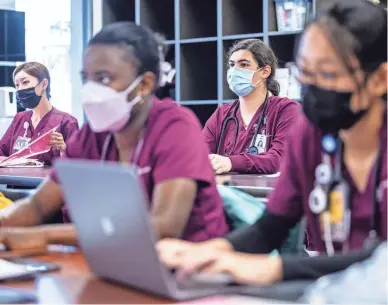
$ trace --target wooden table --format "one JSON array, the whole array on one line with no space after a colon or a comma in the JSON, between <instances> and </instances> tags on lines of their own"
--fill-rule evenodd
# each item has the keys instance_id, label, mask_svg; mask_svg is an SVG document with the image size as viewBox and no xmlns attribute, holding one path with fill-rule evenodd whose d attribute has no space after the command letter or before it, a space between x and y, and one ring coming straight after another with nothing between
<instances>
[{"instance_id":1,"label":"wooden table","mask_svg":"<svg viewBox=\"0 0 388 305\"><path fill-rule=\"evenodd\" d=\"M47 178L50 173L51 169L49 168L0 168L0 185L6 185L18 187L27 189L36 188L41 182Z\"/></svg>"},{"instance_id":2,"label":"wooden table","mask_svg":"<svg viewBox=\"0 0 388 305\"><path fill-rule=\"evenodd\" d=\"M175 303L172 301L168 300L129 288L98 279L91 273L82 254L78 253L52 253L52 254L35 258L33 259L46 262L55 262L61 266L62 270L41 276L34 282L33 280L16 282L8 282L5 286L22 289L28 291L36 291L40 302L44 303L103 304L127 304L131 303L138 304L162 304Z\"/></svg>"},{"instance_id":3,"label":"wooden table","mask_svg":"<svg viewBox=\"0 0 388 305\"><path fill-rule=\"evenodd\" d=\"M83 256L81 253L63 253L55 252L45 256L35 257L34 260L48 262L53 262L61 265L61 270L50 274L39 275L36 280L19 281L4 283L1 284L8 287L20 289L29 292L35 292L38 297L38 302L45 304L151 304L174 304L178 302L163 298L125 286L108 282L97 278L91 273ZM274 304L275 301L261 298L238 295L219 296L209 297L209 303L228 305L251 305ZM206 303L206 300L197 300L196 304ZM275 304L287 304L277 300ZM213 303L210 299L214 299Z\"/></svg>"}]
</instances>

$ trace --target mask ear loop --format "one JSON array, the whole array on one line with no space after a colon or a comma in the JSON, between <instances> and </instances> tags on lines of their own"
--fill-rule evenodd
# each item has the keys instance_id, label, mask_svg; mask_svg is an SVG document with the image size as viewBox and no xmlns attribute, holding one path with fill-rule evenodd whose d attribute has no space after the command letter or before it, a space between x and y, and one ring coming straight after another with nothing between
<instances>
[{"instance_id":1,"label":"mask ear loop","mask_svg":"<svg viewBox=\"0 0 388 305\"><path fill-rule=\"evenodd\" d=\"M131 93L140 83L143 79L143 75L141 75L137 77L128 87L128 88L123 91L124 94L127 95Z\"/></svg>"},{"instance_id":2,"label":"mask ear loop","mask_svg":"<svg viewBox=\"0 0 388 305\"><path fill-rule=\"evenodd\" d=\"M138 86L143 79L143 75L140 75L130 84L126 90L122 91L122 94L127 98L130 93ZM143 99L144 98L138 95L135 98L130 101L131 105L132 103L135 104L141 102L142 102Z\"/></svg>"},{"instance_id":3,"label":"mask ear loop","mask_svg":"<svg viewBox=\"0 0 388 305\"><path fill-rule=\"evenodd\" d=\"M34 89L35 90L43 81L45 78L47 80L45 77L43 80L39 81L37 85L33 87ZM47 89L43 89L41 94L40 95L36 95L42 98L44 93L46 90Z\"/></svg>"},{"instance_id":4,"label":"mask ear loop","mask_svg":"<svg viewBox=\"0 0 388 305\"><path fill-rule=\"evenodd\" d=\"M252 84L256 89L257 87L257 85L264 80L266 79L261 79L254 84ZM262 68L257 69L254 73L252 77L252 81L253 80L254 74L258 72L259 71L260 71L265 67L260 67Z\"/></svg>"}]
</instances>

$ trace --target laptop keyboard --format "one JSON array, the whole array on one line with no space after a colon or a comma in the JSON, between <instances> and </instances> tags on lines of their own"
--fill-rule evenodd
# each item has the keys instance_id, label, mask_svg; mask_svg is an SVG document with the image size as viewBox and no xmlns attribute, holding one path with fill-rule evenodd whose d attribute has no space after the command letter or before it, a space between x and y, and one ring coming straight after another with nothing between
<instances>
[{"instance_id":1,"label":"laptop keyboard","mask_svg":"<svg viewBox=\"0 0 388 305\"><path fill-rule=\"evenodd\" d=\"M183 279L177 279L178 287L182 289L186 289L213 288L227 287L228 286L235 285L235 283L232 278L232 277L227 274L221 274L223 273L211 275L202 273L195 273Z\"/></svg>"}]
</instances>

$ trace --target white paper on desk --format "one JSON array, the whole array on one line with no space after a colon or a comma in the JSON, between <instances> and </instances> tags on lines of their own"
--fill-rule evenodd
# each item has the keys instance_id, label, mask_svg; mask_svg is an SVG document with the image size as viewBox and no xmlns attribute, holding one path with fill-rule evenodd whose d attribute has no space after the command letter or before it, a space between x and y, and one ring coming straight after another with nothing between
<instances>
[{"instance_id":1,"label":"white paper on desk","mask_svg":"<svg viewBox=\"0 0 388 305\"><path fill-rule=\"evenodd\" d=\"M27 275L33 272L28 266L14 263L3 259L0 259L0 280L5 280L15 278L21 276Z\"/></svg>"},{"instance_id":2,"label":"white paper on desk","mask_svg":"<svg viewBox=\"0 0 388 305\"><path fill-rule=\"evenodd\" d=\"M4 167L8 168L12 167L13 168L29 168L44 167L44 164L35 159L20 158L16 158L16 159L9 160L3 163L0 163L0 168Z\"/></svg>"},{"instance_id":3,"label":"white paper on desk","mask_svg":"<svg viewBox=\"0 0 388 305\"><path fill-rule=\"evenodd\" d=\"M275 178L280 176L280 172L277 172L277 173L269 175L264 175L264 177Z\"/></svg>"}]
</instances>

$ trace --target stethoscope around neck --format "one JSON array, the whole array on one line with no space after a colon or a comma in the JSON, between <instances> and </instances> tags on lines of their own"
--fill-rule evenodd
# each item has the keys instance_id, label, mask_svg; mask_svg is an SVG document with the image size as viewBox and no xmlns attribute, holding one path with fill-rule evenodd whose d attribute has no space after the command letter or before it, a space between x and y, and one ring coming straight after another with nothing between
<instances>
[{"instance_id":1,"label":"stethoscope around neck","mask_svg":"<svg viewBox=\"0 0 388 305\"><path fill-rule=\"evenodd\" d=\"M235 106L231 115L225 119L222 125L221 133L219 139L217 146L217 154L220 154L222 141L225 137L226 128L229 122L234 121L235 126L234 135L233 145L230 153L224 153L225 156L229 156L233 153L237 143L238 133L239 127L239 123L236 115L237 113L239 102ZM268 102L269 91L267 90L262 113L259 119L257 124L254 125L255 131L249 147L246 151L248 153L258 155L259 151L255 144L260 128L263 125L265 128L266 120L266 110Z\"/></svg>"}]
</instances>

